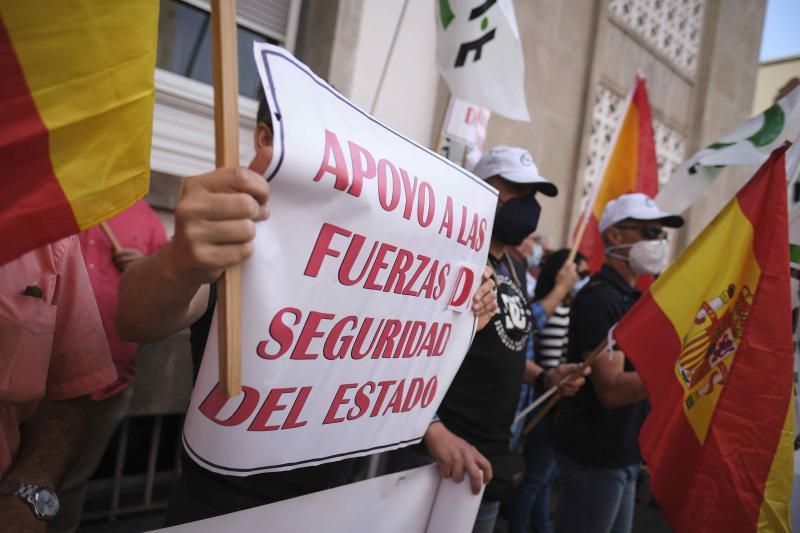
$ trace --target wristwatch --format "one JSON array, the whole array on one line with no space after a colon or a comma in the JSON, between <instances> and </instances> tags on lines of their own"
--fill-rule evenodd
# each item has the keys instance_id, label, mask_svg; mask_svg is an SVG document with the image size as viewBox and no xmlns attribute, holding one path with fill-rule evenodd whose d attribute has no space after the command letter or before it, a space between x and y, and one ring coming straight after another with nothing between
<instances>
[{"instance_id":1,"label":"wristwatch","mask_svg":"<svg viewBox=\"0 0 800 533\"><path fill-rule=\"evenodd\" d=\"M24 500L31 508L35 518L39 520L49 522L56 516L60 508L58 498L54 490L50 487L34 484L27 484L16 481L7 480L0 483L0 494L14 495Z\"/></svg>"}]
</instances>

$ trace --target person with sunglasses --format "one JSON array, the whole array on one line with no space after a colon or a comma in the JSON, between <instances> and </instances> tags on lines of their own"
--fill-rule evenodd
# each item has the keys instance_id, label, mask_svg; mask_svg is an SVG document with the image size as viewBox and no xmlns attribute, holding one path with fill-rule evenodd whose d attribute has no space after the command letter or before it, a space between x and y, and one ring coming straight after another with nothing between
<instances>
[{"instance_id":1,"label":"person with sunglasses","mask_svg":"<svg viewBox=\"0 0 800 533\"><path fill-rule=\"evenodd\" d=\"M641 462L637 436L648 410L646 388L623 352L614 350L594 360L588 383L574 397L564 399L554 418L555 442L560 493L556 524L557 532L628 532L632 530L636 483ZM598 346L606 340L609 332L642 294L635 286L638 276L660 273L667 264L668 245L664 228L680 228L684 221L680 216L664 212L648 197L640 192L620 196L606 205L599 226L605 249L606 259L602 268L579 293L573 302L570 320L567 362L580 363Z\"/></svg>"}]
</instances>

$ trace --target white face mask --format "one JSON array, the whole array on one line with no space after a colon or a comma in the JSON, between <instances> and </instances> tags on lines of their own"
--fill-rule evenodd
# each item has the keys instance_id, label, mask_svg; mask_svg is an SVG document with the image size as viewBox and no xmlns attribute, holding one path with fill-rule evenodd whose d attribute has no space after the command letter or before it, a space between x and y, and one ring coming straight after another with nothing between
<instances>
[{"instance_id":1,"label":"white face mask","mask_svg":"<svg viewBox=\"0 0 800 533\"><path fill-rule=\"evenodd\" d=\"M610 247L606 250L608 256L626 260L634 274L638 276L646 274L660 274L665 268L667 263L668 249L668 242L664 239L646 240L639 241L633 244L628 244ZM623 256L612 253L615 250L623 249L626 248L631 248L627 258Z\"/></svg>"},{"instance_id":2,"label":"white face mask","mask_svg":"<svg viewBox=\"0 0 800 533\"><path fill-rule=\"evenodd\" d=\"M571 290L571 294L573 297L577 295L580 290L588 284L590 280L590 276L585 276L585 277L576 281Z\"/></svg>"},{"instance_id":3,"label":"white face mask","mask_svg":"<svg viewBox=\"0 0 800 533\"><path fill-rule=\"evenodd\" d=\"M544 250L541 244L535 243L533 247L533 251L531 255L527 257L527 264L529 268L533 268L538 267L542 259L544 254Z\"/></svg>"}]
</instances>

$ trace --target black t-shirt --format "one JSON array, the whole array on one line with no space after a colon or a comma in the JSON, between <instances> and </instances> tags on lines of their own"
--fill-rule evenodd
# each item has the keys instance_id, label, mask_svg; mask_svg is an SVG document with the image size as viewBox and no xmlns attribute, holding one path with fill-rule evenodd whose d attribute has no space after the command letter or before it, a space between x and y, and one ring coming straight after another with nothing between
<instances>
[{"instance_id":1,"label":"black t-shirt","mask_svg":"<svg viewBox=\"0 0 800 533\"><path fill-rule=\"evenodd\" d=\"M240 496L245 500L253 501L252 505L263 504L295 497L314 492L331 488L347 483L353 468L354 459L344 460L282 472L258 474L244 477L223 475L207 470L196 463L184 451L182 455L182 466L192 479L202 478L203 483L211 483L218 489L227 490ZM195 380L203 356L216 300L215 287L212 283L208 307L204 315L191 326L190 340Z\"/></svg>"},{"instance_id":2,"label":"black t-shirt","mask_svg":"<svg viewBox=\"0 0 800 533\"><path fill-rule=\"evenodd\" d=\"M559 412L555 416L555 444L558 451L575 461L585 465L606 468L618 468L638 463L641 459L638 443L638 434L648 409L647 401L643 401L613 409L603 409L595 393L590 376L586 384L574 397L562 399ZM601 270L578 295L573 303L570 321L567 361L573 363L582 363L584 354L592 351L605 340L611 327L620 320L641 294L639 290L631 286L611 267L604 265ZM625 371L633 370L633 366L625 359Z\"/></svg>"},{"instance_id":3,"label":"black t-shirt","mask_svg":"<svg viewBox=\"0 0 800 533\"><path fill-rule=\"evenodd\" d=\"M475 337L438 411L438 415L448 429L474 446L487 457L505 454L509 449L510 429L519 399L525 363L525 350L533 324L530 307L527 302L525 268L506 255L500 262L489 257L496 271L498 311L489 323Z\"/></svg>"}]
</instances>

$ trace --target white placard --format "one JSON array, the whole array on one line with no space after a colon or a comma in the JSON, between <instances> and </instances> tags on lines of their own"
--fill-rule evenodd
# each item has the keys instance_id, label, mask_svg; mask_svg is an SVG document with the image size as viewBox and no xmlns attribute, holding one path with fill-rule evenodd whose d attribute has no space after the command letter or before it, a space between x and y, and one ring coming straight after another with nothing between
<instances>
[{"instance_id":1,"label":"white placard","mask_svg":"<svg viewBox=\"0 0 800 533\"><path fill-rule=\"evenodd\" d=\"M219 391L216 315L187 415L183 439L185 449L197 463L214 472L241 476L307 466L400 447L419 442L460 365L474 334L474 316L468 308L486 263L497 192L471 174L381 124L348 101L282 48L258 43L253 49L271 110L274 129L274 154L266 175L270 182L270 219L257 225L254 255L242 265L242 394L227 401Z\"/></svg>"},{"instance_id":2,"label":"white placard","mask_svg":"<svg viewBox=\"0 0 800 533\"><path fill-rule=\"evenodd\" d=\"M230 514L159 530L160 533L216 533L222 531L264 531L267 524L267 530L285 533L305 533L311 531L387 533L469 533L473 527L482 495L472 495L468 476L460 483L441 478L435 464L364 481Z\"/></svg>"},{"instance_id":3,"label":"white placard","mask_svg":"<svg viewBox=\"0 0 800 533\"><path fill-rule=\"evenodd\" d=\"M474 149L483 150L486 134L491 113L488 109L475 105L458 98L452 97L449 106L442 134Z\"/></svg>"}]
</instances>

